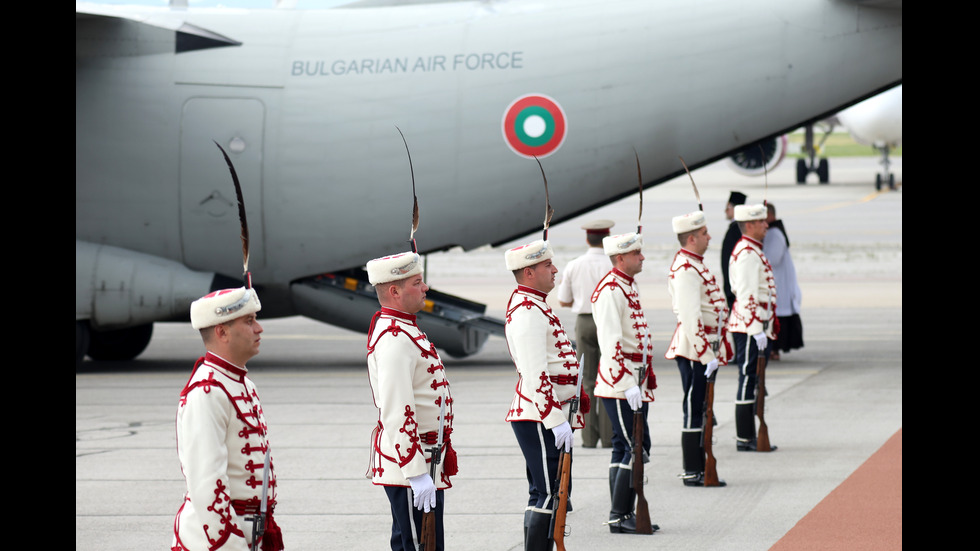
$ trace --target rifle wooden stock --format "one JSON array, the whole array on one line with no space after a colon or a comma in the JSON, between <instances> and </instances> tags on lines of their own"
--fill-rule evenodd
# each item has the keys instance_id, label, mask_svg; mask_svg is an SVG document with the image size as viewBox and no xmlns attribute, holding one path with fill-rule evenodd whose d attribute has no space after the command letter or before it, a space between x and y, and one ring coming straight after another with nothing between
<instances>
[{"instance_id":1,"label":"rifle wooden stock","mask_svg":"<svg viewBox=\"0 0 980 551\"><path fill-rule=\"evenodd\" d=\"M702 433L703 443L703 448L705 453L704 486L719 486L720 484L716 468L716 459L713 454L712 443L714 418L713 411L714 389L715 378L716 372L713 372L707 381L704 412L703 413L703 429Z\"/></svg>"},{"instance_id":2,"label":"rifle wooden stock","mask_svg":"<svg viewBox=\"0 0 980 551\"><path fill-rule=\"evenodd\" d=\"M756 450L762 452L767 452L772 451L769 439L768 427L765 421L764 416L766 388L765 385L765 371L766 365L765 350L760 350L757 365L757 379L756 414L759 420L759 425Z\"/></svg>"},{"instance_id":3,"label":"rifle wooden stock","mask_svg":"<svg viewBox=\"0 0 980 551\"><path fill-rule=\"evenodd\" d=\"M644 467L643 459L644 421L641 409L633 413L634 420L633 433L633 460L632 473L634 490L636 494L637 502L635 515L636 519L636 534L653 534L648 504L643 491Z\"/></svg>"},{"instance_id":4,"label":"rifle wooden stock","mask_svg":"<svg viewBox=\"0 0 980 551\"><path fill-rule=\"evenodd\" d=\"M434 551L436 548L436 539L435 516L434 510L427 513L423 513L422 534L420 550L429 551Z\"/></svg>"},{"instance_id":5,"label":"rifle wooden stock","mask_svg":"<svg viewBox=\"0 0 980 551\"><path fill-rule=\"evenodd\" d=\"M566 529L566 521L570 482L571 468L571 453L562 451L559 461L558 481L559 479L556 506L553 514L551 530L553 540L556 546L557 551L565 551L564 540Z\"/></svg>"},{"instance_id":6,"label":"rifle wooden stock","mask_svg":"<svg viewBox=\"0 0 980 551\"><path fill-rule=\"evenodd\" d=\"M432 508L429 512L423 512L421 538L419 551L436 551L436 539L435 512ZM434 484L436 481L436 474L440 456L440 450L439 446L435 446L430 449L431 458L430 463L430 475Z\"/></svg>"}]
</instances>

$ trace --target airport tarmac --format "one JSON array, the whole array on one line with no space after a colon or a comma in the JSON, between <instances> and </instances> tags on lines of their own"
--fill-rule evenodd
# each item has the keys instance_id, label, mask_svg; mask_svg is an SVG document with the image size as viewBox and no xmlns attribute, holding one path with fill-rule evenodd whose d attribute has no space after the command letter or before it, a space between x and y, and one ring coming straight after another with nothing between
<instances>
[{"instance_id":1,"label":"airport tarmac","mask_svg":"<svg viewBox=\"0 0 980 551\"><path fill-rule=\"evenodd\" d=\"M715 454L724 488L687 488L680 481L681 389L675 364L662 359L654 365L659 385L649 419L653 446L645 490L653 520L662 530L651 536L610 534L603 522L608 516L608 449L576 447L567 549L768 550L902 428L902 190L874 192L875 157L831 159L831 184L796 185L791 161L763 179L742 177L718 162L695 172L713 240L705 258L718 275L720 245L727 227L722 208L730 190L742 191L755 203L767 196L785 222L803 293L804 346L769 364L766 418L775 453L736 453L733 422L736 373L732 367L719 370L716 392ZM365 479L370 432L377 418L366 376L364 335L297 317L265 321L261 353L248 364L265 408L280 486L276 515L288 550L387 550L390 521L385 493ZM168 548L184 485L176 454L174 424L177 396L203 346L189 324L157 324L149 348L136 360L121 363L87 362L76 375L76 550L139 550ZM520 450L504 417L517 379L503 339L491 336L481 352L464 360L443 356L456 400L454 443L461 471L446 494L446 542L449 549L511 550L522 548L522 522L527 486ZM687 176L644 191L645 266L637 278L655 345L665 348L674 326L664 275L677 244L670 231L670 216L697 209ZM488 304L488 314L499 318L514 283L503 267L503 246L433 254L427 258L427 282L434 288ZM597 217L616 220L614 232L635 230L638 200L632 196L551 228L558 269L585 249L581 222ZM575 316L551 301L571 334ZM901 183L901 157L891 165Z\"/></svg>"}]
</instances>

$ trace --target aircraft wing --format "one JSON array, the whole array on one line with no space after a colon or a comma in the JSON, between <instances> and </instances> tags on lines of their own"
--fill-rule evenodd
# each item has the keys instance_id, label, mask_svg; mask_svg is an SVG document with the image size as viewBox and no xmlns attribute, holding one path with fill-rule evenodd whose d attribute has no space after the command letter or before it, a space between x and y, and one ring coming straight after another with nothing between
<instances>
[{"instance_id":1,"label":"aircraft wing","mask_svg":"<svg viewBox=\"0 0 980 551\"><path fill-rule=\"evenodd\" d=\"M241 42L195 25L175 16L168 10L135 12L110 5L76 3L76 57L90 55L105 55L110 56L161 53L161 49L168 50L170 41L153 41L152 36L173 34L173 53L178 53L229 46L240 46ZM116 41L107 43L103 40L88 40L94 36L90 33L109 34L120 38Z\"/></svg>"}]
</instances>

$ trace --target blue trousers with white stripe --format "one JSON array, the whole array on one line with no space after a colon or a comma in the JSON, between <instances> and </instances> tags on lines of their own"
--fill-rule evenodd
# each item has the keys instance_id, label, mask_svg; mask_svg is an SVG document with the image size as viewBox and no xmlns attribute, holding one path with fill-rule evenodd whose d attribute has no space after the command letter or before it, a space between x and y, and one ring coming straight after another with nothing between
<instances>
[{"instance_id":1,"label":"blue trousers with white stripe","mask_svg":"<svg viewBox=\"0 0 980 551\"><path fill-rule=\"evenodd\" d=\"M411 487L391 486L384 487L390 503L392 518L392 529L390 544L392 551L416 551L421 540L422 520L423 512L413 506L414 496ZM444 490L437 490L436 495L435 521L436 531L436 550L442 551L444 547L443 516L444 506Z\"/></svg>"},{"instance_id":2,"label":"blue trousers with white stripe","mask_svg":"<svg viewBox=\"0 0 980 551\"><path fill-rule=\"evenodd\" d=\"M743 403L754 403L756 398L757 370L759 351L754 338L745 333L732 332L736 356L735 360L739 370L738 386L736 397L736 404ZM773 342L769 340L767 347L763 350L764 358L768 357Z\"/></svg>"},{"instance_id":3,"label":"blue trousers with white stripe","mask_svg":"<svg viewBox=\"0 0 980 551\"><path fill-rule=\"evenodd\" d=\"M694 430L703 428L704 403L707 384L707 379L704 374L705 365L679 356L675 358L680 373L684 397L682 402L683 420L683 430Z\"/></svg>"},{"instance_id":4,"label":"blue trousers with white stripe","mask_svg":"<svg viewBox=\"0 0 980 551\"><path fill-rule=\"evenodd\" d=\"M559 451L556 447L553 431L545 428L542 423L531 421L511 421L511 425L525 459L529 495L527 509L538 512L550 513L553 507L552 498L559 465Z\"/></svg>"},{"instance_id":5,"label":"blue trousers with white stripe","mask_svg":"<svg viewBox=\"0 0 980 551\"><path fill-rule=\"evenodd\" d=\"M612 439L613 448L612 450L611 465L620 464L626 466L631 465L632 455L632 449L634 413L627 400L623 399L613 399L605 398L602 402L612 423L614 433ZM651 443L649 427L647 420L649 409L649 402L644 402L640 411L643 418L644 427L644 434L643 449L649 454L651 447Z\"/></svg>"}]
</instances>

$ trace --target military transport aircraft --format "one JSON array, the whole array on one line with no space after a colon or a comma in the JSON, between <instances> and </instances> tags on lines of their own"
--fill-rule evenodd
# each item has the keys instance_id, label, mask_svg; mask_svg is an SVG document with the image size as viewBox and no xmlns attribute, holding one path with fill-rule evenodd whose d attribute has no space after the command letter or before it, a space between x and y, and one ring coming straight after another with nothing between
<instances>
[{"instance_id":1,"label":"military transport aircraft","mask_svg":"<svg viewBox=\"0 0 980 551\"><path fill-rule=\"evenodd\" d=\"M547 176L555 224L636 192L636 150L647 187L683 174L679 155L694 169L838 111L902 82L902 9L901 0L751 0L742 2L675 0L518 0L354 5L321 10L139 7L76 3L76 358L135 358L149 342L154 321L186 320L190 301L219 286L241 285L242 258L235 191L217 142L229 153L242 183L250 234L250 271L267 317L302 315L364 332L376 304L362 268L368 259L408 249L414 175L422 216L416 239L421 252L501 244L542 229L544 194L538 158ZM448 353L461 357L478 351L489 334L500 331L500 321L485 318L483 305L430 291L431 304L419 322Z\"/></svg>"}]
</instances>

